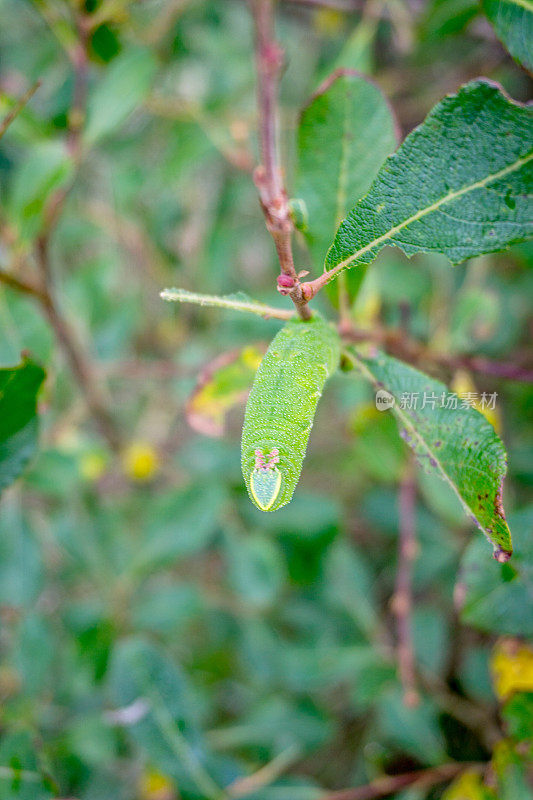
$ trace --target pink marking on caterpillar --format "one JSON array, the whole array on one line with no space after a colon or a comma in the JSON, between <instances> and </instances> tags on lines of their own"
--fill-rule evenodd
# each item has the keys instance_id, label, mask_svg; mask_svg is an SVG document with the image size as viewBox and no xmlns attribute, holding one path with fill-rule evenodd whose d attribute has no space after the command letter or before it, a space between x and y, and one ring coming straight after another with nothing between
<instances>
[{"instance_id":1,"label":"pink marking on caterpillar","mask_svg":"<svg viewBox=\"0 0 533 800\"><path fill-rule=\"evenodd\" d=\"M273 469L278 462L280 461L278 448L273 448L268 457L268 461L264 460L267 458L261 449L257 448L254 452L255 458L255 470L266 470Z\"/></svg>"}]
</instances>

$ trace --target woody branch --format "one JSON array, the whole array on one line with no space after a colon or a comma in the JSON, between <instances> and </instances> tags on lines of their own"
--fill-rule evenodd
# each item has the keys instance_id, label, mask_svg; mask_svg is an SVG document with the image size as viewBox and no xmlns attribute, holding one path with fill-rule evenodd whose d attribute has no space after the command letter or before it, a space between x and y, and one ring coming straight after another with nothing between
<instances>
[{"instance_id":1,"label":"woody branch","mask_svg":"<svg viewBox=\"0 0 533 800\"><path fill-rule=\"evenodd\" d=\"M404 702L407 707L414 707L419 703L419 697L416 688L415 663L412 624L412 608L413 604L412 583L413 564L416 557L417 547L415 525L415 507L416 491L414 461L410 453L408 460L406 470L400 485L399 502L399 549L395 591L392 602L392 610L396 617L398 666L400 678L404 691Z\"/></svg>"},{"instance_id":2,"label":"woody branch","mask_svg":"<svg viewBox=\"0 0 533 800\"><path fill-rule=\"evenodd\" d=\"M74 181L54 191L45 208L43 227L35 242L35 261L39 274L38 284L27 278L0 270L0 282L24 294L31 296L39 302L41 309L53 330L90 412L111 448L117 452L120 448L121 438L116 424L109 409L106 394L98 379L97 372L89 356L85 351L75 330L62 312L55 288L50 253L50 247L53 233L64 209L65 202ZM89 21L84 12L77 10L74 21L78 35L77 44L69 53L74 70L74 86L67 137L67 144L76 172L82 159L82 133L87 97L87 83L89 66L88 43ZM2 123L1 132L5 130L16 114L30 98L38 85L37 83L27 94L16 107L15 112Z\"/></svg>"},{"instance_id":3,"label":"woody branch","mask_svg":"<svg viewBox=\"0 0 533 800\"><path fill-rule=\"evenodd\" d=\"M298 312L303 319L308 319L311 315L294 263L292 248L293 225L290 214L287 193L284 187L278 154L278 121L277 107L279 76L283 61L283 52L274 37L273 0L250 0L255 32L255 44L261 164L254 170L254 181L257 188L267 227L275 243L280 266L280 274L278 278L278 289L281 294L290 296Z\"/></svg>"}]
</instances>

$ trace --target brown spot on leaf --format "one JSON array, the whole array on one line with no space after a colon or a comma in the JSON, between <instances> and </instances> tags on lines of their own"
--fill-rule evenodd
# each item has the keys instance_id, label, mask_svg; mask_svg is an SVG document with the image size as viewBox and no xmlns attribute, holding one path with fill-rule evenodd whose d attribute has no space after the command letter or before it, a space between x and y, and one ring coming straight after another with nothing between
<instances>
[{"instance_id":1,"label":"brown spot on leaf","mask_svg":"<svg viewBox=\"0 0 533 800\"><path fill-rule=\"evenodd\" d=\"M506 520L505 513L503 507L502 498L503 482L502 482L496 495L494 501L494 508L495 514L505 521Z\"/></svg>"},{"instance_id":2,"label":"brown spot on leaf","mask_svg":"<svg viewBox=\"0 0 533 800\"><path fill-rule=\"evenodd\" d=\"M494 559L498 561L498 563L505 564L510 558L513 552L506 551L498 547L493 554Z\"/></svg>"}]
</instances>

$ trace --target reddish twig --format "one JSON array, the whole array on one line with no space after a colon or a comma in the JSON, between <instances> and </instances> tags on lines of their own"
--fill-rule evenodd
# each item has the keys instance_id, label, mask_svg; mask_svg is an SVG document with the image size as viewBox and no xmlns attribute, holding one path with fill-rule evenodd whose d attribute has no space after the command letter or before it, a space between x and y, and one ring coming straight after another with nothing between
<instances>
[{"instance_id":1,"label":"reddish twig","mask_svg":"<svg viewBox=\"0 0 533 800\"><path fill-rule=\"evenodd\" d=\"M345 323L338 328L345 340L349 342L371 342L377 344L392 355L417 366L429 364L452 371L463 368L478 373L528 383L533 383L533 368L526 363L517 363L497 362L484 357L455 354L437 353L433 351L424 344L412 338L402 329L376 327L370 330L360 329L350 324ZM532 354L529 361L533 361Z\"/></svg>"},{"instance_id":2,"label":"reddish twig","mask_svg":"<svg viewBox=\"0 0 533 800\"><path fill-rule=\"evenodd\" d=\"M74 84L71 105L68 120L69 127L68 146L75 163L78 163L81 157L81 138L86 112L89 71L89 57L88 53L90 24L89 18L84 13L78 13L75 20L78 37L78 41L71 54L71 59L74 70Z\"/></svg>"},{"instance_id":3,"label":"reddish twig","mask_svg":"<svg viewBox=\"0 0 533 800\"><path fill-rule=\"evenodd\" d=\"M0 270L0 282L9 287L38 301L54 332L60 345L64 351L73 373L85 397L88 407L112 449L118 450L120 443L114 423L107 409L106 401L101 390L96 372L91 362L86 356L73 329L59 311L51 286L47 251L43 249L44 243L42 239L37 254L43 285L37 286L29 281Z\"/></svg>"},{"instance_id":4,"label":"reddish twig","mask_svg":"<svg viewBox=\"0 0 533 800\"><path fill-rule=\"evenodd\" d=\"M41 81L39 80L29 88L26 92L17 102L11 111L6 116L0 124L0 140L9 127L16 118L20 112L27 104L41 85Z\"/></svg>"},{"instance_id":5,"label":"reddish twig","mask_svg":"<svg viewBox=\"0 0 533 800\"><path fill-rule=\"evenodd\" d=\"M43 280L43 288L38 298L44 313L48 320L65 355L74 376L83 394L90 412L99 426L101 432L113 451L119 452L121 444L121 440L113 418L108 409L108 404L92 362L85 352L74 329L60 311L53 288L51 280L47 243L41 238L37 253L37 260Z\"/></svg>"},{"instance_id":6,"label":"reddish twig","mask_svg":"<svg viewBox=\"0 0 533 800\"><path fill-rule=\"evenodd\" d=\"M278 156L277 125L277 105L279 76L283 62L283 52L274 35L273 0L250 0L254 24L255 34L259 128L261 155L261 163L254 172L254 181L258 190L267 228L272 236L277 250L281 273L278 279L278 288L281 293L291 297L300 316L307 320L311 315L294 263L292 248L292 237L293 225L290 214L287 194L284 186Z\"/></svg>"},{"instance_id":7,"label":"reddish twig","mask_svg":"<svg viewBox=\"0 0 533 800\"><path fill-rule=\"evenodd\" d=\"M45 211L43 230L36 242L36 259L41 275L45 297L41 304L50 324L65 355L74 376L85 398L88 408L112 450L120 451L121 439L113 417L108 409L108 402L94 366L81 344L76 332L61 312L55 293L49 253L52 234L63 210L64 205L73 183L71 182L65 187L58 189L51 198ZM82 159L82 133L86 114L89 61L88 47L89 43L90 21L85 13L78 11L75 20L78 39L76 46L71 50L71 59L74 71L74 86L70 111L67 143L77 171Z\"/></svg>"},{"instance_id":8,"label":"reddish twig","mask_svg":"<svg viewBox=\"0 0 533 800\"><path fill-rule=\"evenodd\" d=\"M37 286L25 279L21 279L0 269L0 282L17 291L35 298L41 302L45 302L46 298L46 293L42 291L40 287Z\"/></svg>"},{"instance_id":9,"label":"reddish twig","mask_svg":"<svg viewBox=\"0 0 533 800\"><path fill-rule=\"evenodd\" d=\"M517 381L533 383L533 366L529 368L525 365L508 363L496 362L486 358L477 356L462 356L460 366L468 368L475 372L486 374Z\"/></svg>"},{"instance_id":10,"label":"reddish twig","mask_svg":"<svg viewBox=\"0 0 533 800\"><path fill-rule=\"evenodd\" d=\"M416 488L413 456L409 454L406 470L400 485L399 504L399 534L398 563L395 590L392 602L392 608L397 620L397 652L399 676L404 690L404 702L407 707L415 707L420 700L416 687L415 664L412 625L412 580L413 566L417 551L415 513Z\"/></svg>"},{"instance_id":11,"label":"reddish twig","mask_svg":"<svg viewBox=\"0 0 533 800\"><path fill-rule=\"evenodd\" d=\"M452 779L465 770L474 768L480 769L485 765L477 763L454 762L424 770L379 778L367 785L355 788L329 792L321 796L320 800L376 800L398 792L407 787L415 785L423 788L427 788Z\"/></svg>"}]
</instances>

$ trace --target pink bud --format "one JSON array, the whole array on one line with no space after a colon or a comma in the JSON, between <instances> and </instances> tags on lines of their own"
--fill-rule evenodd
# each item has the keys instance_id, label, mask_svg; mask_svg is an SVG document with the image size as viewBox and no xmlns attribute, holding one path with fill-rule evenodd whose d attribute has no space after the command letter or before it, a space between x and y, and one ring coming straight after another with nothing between
<instances>
[{"instance_id":1,"label":"pink bud","mask_svg":"<svg viewBox=\"0 0 533 800\"><path fill-rule=\"evenodd\" d=\"M284 274L280 274L277 278L277 282L279 287L284 288L290 288L294 287L295 283L294 278L288 275Z\"/></svg>"}]
</instances>

